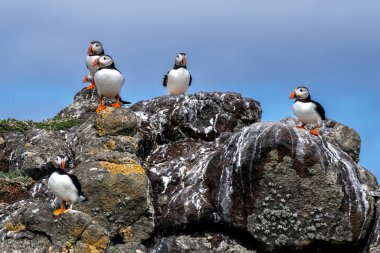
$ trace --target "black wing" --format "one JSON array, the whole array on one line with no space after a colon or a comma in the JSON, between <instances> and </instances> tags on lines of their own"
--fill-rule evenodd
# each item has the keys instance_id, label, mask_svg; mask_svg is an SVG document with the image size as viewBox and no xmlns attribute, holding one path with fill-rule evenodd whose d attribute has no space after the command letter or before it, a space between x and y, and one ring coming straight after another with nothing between
<instances>
[{"instance_id":1,"label":"black wing","mask_svg":"<svg viewBox=\"0 0 380 253\"><path fill-rule=\"evenodd\" d=\"M316 110L319 114L321 116L322 120L325 120L326 119L324 107L323 109L322 105L315 101L312 100L310 101L316 105Z\"/></svg>"},{"instance_id":2,"label":"black wing","mask_svg":"<svg viewBox=\"0 0 380 253\"><path fill-rule=\"evenodd\" d=\"M192 77L190 73L190 79L189 86L191 86L192 81Z\"/></svg>"},{"instance_id":3,"label":"black wing","mask_svg":"<svg viewBox=\"0 0 380 253\"><path fill-rule=\"evenodd\" d=\"M75 175L69 174L68 174L74 185L78 190L78 193L80 196L84 196L84 194L83 194L81 185L78 179Z\"/></svg>"},{"instance_id":4,"label":"black wing","mask_svg":"<svg viewBox=\"0 0 380 253\"><path fill-rule=\"evenodd\" d=\"M168 73L164 76L163 82L163 86L166 87L167 86L168 74L170 72L166 72Z\"/></svg>"}]
</instances>

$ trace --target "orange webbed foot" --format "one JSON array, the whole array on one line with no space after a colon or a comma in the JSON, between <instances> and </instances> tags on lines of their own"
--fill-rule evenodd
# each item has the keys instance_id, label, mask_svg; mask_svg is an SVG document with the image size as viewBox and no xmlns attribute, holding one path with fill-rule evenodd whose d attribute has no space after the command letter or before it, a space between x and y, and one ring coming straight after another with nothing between
<instances>
[{"instance_id":1,"label":"orange webbed foot","mask_svg":"<svg viewBox=\"0 0 380 253\"><path fill-rule=\"evenodd\" d=\"M66 209L63 209L61 208L56 210L53 212L54 217L55 216L57 216L63 213L65 213Z\"/></svg>"},{"instance_id":2,"label":"orange webbed foot","mask_svg":"<svg viewBox=\"0 0 380 253\"><path fill-rule=\"evenodd\" d=\"M296 128L303 129L305 129L305 126L303 125L299 125L301 126L296 126Z\"/></svg>"},{"instance_id":3,"label":"orange webbed foot","mask_svg":"<svg viewBox=\"0 0 380 253\"><path fill-rule=\"evenodd\" d=\"M117 108L121 107L120 103L118 102L120 101L116 101L115 103L111 105L112 107Z\"/></svg>"},{"instance_id":4,"label":"orange webbed foot","mask_svg":"<svg viewBox=\"0 0 380 253\"><path fill-rule=\"evenodd\" d=\"M103 105L99 105L96 111L96 113L98 113L106 108L107 107Z\"/></svg>"},{"instance_id":5,"label":"orange webbed foot","mask_svg":"<svg viewBox=\"0 0 380 253\"><path fill-rule=\"evenodd\" d=\"M86 87L86 90L90 90L96 88L95 84L91 84L91 85Z\"/></svg>"},{"instance_id":6,"label":"orange webbed foot","mask_svg":"<svg viewBox=\"0 0 380 253\"><path fill-rule=\"evenodd\" d=\"M319 129L312 129L311 128L310 133L316 136L319 136Z\"/></svg>"}]
</instances>

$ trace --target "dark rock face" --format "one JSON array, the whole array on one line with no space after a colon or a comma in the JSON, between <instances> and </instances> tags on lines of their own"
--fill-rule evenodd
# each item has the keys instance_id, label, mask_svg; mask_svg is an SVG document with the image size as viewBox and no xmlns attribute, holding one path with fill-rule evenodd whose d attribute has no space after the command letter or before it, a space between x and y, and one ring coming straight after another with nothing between
<instances>
[{"instance_id":1,"label":"dark rock face","mask_svg":"<svg viewBox=\"0 0 380 253\"><path fill-rule=\"evenodd\" d=\"M379 248L379 209L371 193L378 188L376 177L358 164L360 149L360 137L353 129L331 120L326 120L318 138L305 131L295 128L295 121L289 117L278 122L260 122L262 111L258 102L235 93L197 93L186 98L165 96L137 103L130 108L109 108L98 114L94 114L98 101L95 91L83 90L75 96L74 103L59 113L60 118L84 120L82 125L65 131L30 130L23 133L15 132L0 133L0 171L20 171L38 180L32 188L29 200L0 206L0 250L11 252L134 252L309 252L375 252ZM52 165L49 160L59 153L70 157L69 170L79 178L88 201L74 205L74 211L55 218L50 214L58 202L45 184Z\"/></svg>"},{"instance_id":2,"label":"dark rock face","mask_svg":"<svg viewBox=\"0 0 380 253\"><path fill-rule=\"evenodd\" d=\"M150 145L154 142L161 144L187 138L210 140L215 139L220 133L227 132L233 132L247 125L260 121L262 111L258 102L252 99L242 98L240 94L236 93L205 93L199 92L186 98L175 96L168 96L160 97L147 101L142 101L135 104L131 108L141 120L140 131L143 137Z\"/></svg>"},{"instance_id":3,"label":"dark rock face","mask_svg":"<svg viewBox=\"0 0 380 253\"><path fill-rule=\"evenodd\" d=\"M364 239L374 213L372 197L368 196L369 187L357 173L360 169L352 159L336 145L325 141L323 137L316 137L295 128L294 120L286 120L280 123L256 123L236 133L222 136L213 143L190 142L165 144L157 147L147 159L147 166L156 196L157 217L167 230L176 229L181 230L193 223L207 224L222 224L239 229L245 229L268 251L277 251L281 249L302 249L310 246L316 241L343 245L347 242L360 248L359 242Z\"/></svg>"}]
</instances>

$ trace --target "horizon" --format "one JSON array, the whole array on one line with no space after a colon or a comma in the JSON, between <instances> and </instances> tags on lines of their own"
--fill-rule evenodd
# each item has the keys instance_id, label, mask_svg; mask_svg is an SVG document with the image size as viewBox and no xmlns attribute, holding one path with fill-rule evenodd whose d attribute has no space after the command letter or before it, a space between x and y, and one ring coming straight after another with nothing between
<instances>
[{"instance_id":1,"label":"horizon","mask_svg":"<svg viewBox=\"0 0 380 253\"><path fill-rule=\"evenodd\" d=\"M327 117L353 128L360 134L362 141L360 164L380 178L380 171L378 155L380 150L380 137L376 134L380 119L378 109L380 105L379 94L380 90L378 69L380 65L380 17L378 13L380 2L370 0L359 4L353 0L328 2L312 0L307 2L291 0L285 3L250 1L223 2L215 1L203 2L199 1L185 2L171 1L155 2L125 2L120 0L105 4L99 0L76 3L55 3L39 0L32 3L24 0L0 4L0 32L7 35L2 40L3 57L0 79L3 97L0 101L0 119L10 118L39 121L53 117L72 102L75 94L88 84L81 83L82 77L88 73L84 63L89 42L95 40L101 41L107 54L112 56L118 69L127 78L121 94L124 99L134 102L167 94L161 79L172 67L175 55L182 50L188 54L188 68L193 77L193 83L189 90L191 94L201 91L236 92L259 101L263 110L262 121L278 121L288 116L295 117L291 109L293 101L288 98L291 91L300 84L309 87L312 98L324 106Z\"/></svg>"}]
</instances>

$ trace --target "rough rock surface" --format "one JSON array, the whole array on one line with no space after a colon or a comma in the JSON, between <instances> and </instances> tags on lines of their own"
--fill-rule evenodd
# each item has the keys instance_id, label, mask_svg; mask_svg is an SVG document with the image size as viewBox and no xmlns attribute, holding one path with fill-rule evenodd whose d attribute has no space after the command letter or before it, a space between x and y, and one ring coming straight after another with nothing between
<instances>
[{"instance_id":1,"label":"rough rock surface","mask_svg":"<svg viewBox=\"0 0 380 253\"><path fill-rule=\"evenodd\" d=\"M146 144L146 152L149 152L152 145L156 144L162 144L188 138L208 140L214 140L220 133L236 131L244 126L260 121L262 111L258 102L252 99L244 98L239 93L207 93L199 92L186 98L178 96L167 96L155 98L151 100L142 101L135 104L131 108L141 120L140 131Z\"/></svg>"},{"instance_id":2,"label":"rough rock surface","mask_svg":"<svg viewBox=\"0 0 380 253\"><path fill-rule=\"evenodd\" d=\"M314 137L307 132L296 129L294 120L288 119L278 123L257 123L232 134L225 134L211 143L188 141L158 145L146 160L146 164L153 186L157 218L166 230L184 229L193 223L206 224L224 224L229 227L247 230L263 249L274 252L280 249L300 249L313 248L316 241L321 244L328 243L345 247L347 243L351 244L353 252L359 248L367 233L374 213L373 200L368 194L370 185L364 177L360 177L358 173L361 169L352 158L336 145L325 141L324 136ZM321 132L329 132L324 127Z\"/></svg>"},{"instance_id":3,"label":"rough rock surface","mask_svg":"<svg viewBox=\"0 0 380 253\"><path fill-rule=\"evenodd\" d=\"M13 132L3 133L4 143L4 147L1 152L8 157L3 160L4 171L18 171L25 175L29 176L36 180L40 179L49 174L52 168L51 159L52 158L59 154L65 154L71 158L68 166L73 167L72 147L70 141L74 137L75 130L62 131L55 131L40 129L33 129L23 133L21 132Z\"/></svg>"},{"instance_id":4,"label":"rough rock surface","mask_svg":"<svg viewBox=\"0 0 380 253\"><path fill-rule=\"evenodd\" d=\"M206 252L215 253L219 252L232 253L256 253L256 250L250 250L243 246L237 243L234 239L230 239L229 237L222 234L208 234L201 236L189 236L185 235L177 236L172 236L162 239L148 252L153 253L180 252L189 253L202 253Z\"/></svg>"},{"instance_id":5,"label":"rough rock surface","mask_svg":"<svg viewBox=\"0 0 380 253\"><path fill-rule=\"evenodd\" d=\"M165 96L139 102L130 108L109 108L98 114L94 113L98 102L96 92L83 90L74 97L74 103L59 113L59 117L65 119L79 119L84 122L81 126L62 131L34 129L23 132L0 132L0 171L18 171L37 180L26 199L12 204L0 204L0 251L5 252L192 252L377 252L379 245L379 207L371 193L378 188L376 177L358 164L360 151L360 136L352 129L332 120L325 120L319 137L312 136L308 132L295 128L295 121L289 117L278 122L260 122L262 111L258 102L235 93L197 93L186 98ZM54 218L51 214L58 203L46 184L52 165L50 161L56 154L64 154L70 157L69 170L79 178L88 201L74 205L75 211Z\"/></svg>"},{"instance_id":6,"label":"rough rock surface","mask_svg":"<svg viewBox=\"0 0 380 253\"><path fill-rule=\"evenodd\" d=\"M53 209L45 202L28 202L22 201L7 207L7 211L10 215L0 223L4 227L3 231L3 242L0 247L4 252L13 252L31 250L30 252L74 252L88 252L85 248L92 248L91 252L104 252L107 248L109 242L109 238L106 230L92 221L89 215L76 211L72 211L68 214L53 218L51 213Z\"/></svg>"}]
</instances>

